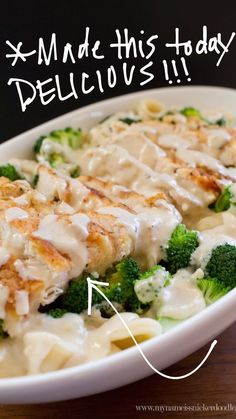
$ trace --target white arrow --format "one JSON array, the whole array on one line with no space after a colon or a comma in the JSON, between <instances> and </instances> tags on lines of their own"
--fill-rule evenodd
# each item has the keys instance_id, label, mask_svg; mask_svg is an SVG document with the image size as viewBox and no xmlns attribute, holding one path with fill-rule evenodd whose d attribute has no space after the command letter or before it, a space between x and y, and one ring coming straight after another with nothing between
<instances>
[{"instance_id":1,"label":"white arrow","mask_svg":"<svg viewBox=\"0 0 236 419\"><path fill-rule=\"evenodd\" d=\"M102 282L93 280L87 276L88 288L88 315L91 315L92 301L92 295L93 289L97 291L110 305L114 311L118 316L138 349L141 355L150 368L156 373L162 377L174 380L178 380L186 378L194 374L198 370L200 369L210 355L217 343L217 340L214 340L211 344L209 349L206 355L196 368L186 374L179 376L171 376L163 373L156 369L146 357L131 331L129 327L126 323L123 318L111 302L106 296L96 285L105 286L109 286L109 283Z\"/></svg>"},{"instance_id":2,"label":"white arrow","mask_svg":"<svg viewBox=\"0 0 236 419\"><path fill-rule=\"evenodd\" d=\"M96 285L105 286L109 286L109 283L92 280L90 279L92 278L87 277L88 287L88 313L89 317L91 315L92 303L92 290L94 289L99 292L103 297L107 299L107 301L111 304L110 302L105 296L96 286Z\"/></svg>"}]
</instances>

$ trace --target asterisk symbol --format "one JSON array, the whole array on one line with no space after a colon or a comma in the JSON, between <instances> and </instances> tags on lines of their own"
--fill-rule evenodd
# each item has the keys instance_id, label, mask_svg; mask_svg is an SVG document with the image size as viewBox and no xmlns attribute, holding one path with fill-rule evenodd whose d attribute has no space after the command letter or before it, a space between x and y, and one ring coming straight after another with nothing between
<instances>
[{"instance_id":1,"label":"asterisk symbol","mask_svg":"<svg viewBox=\"0 0 236 419\"><path fill-rule=\"evenodd\" d=\"M36 50L33 50L27 53L25 53L21 52L22 42L19 42L16 47L9 41L7 39L6 44L9 46L13 49L14 53L10 54L6 54L6 58L14 58L11 65L14 67L19 58L20 59L24 62L26 61L26 57L30 56L36 53Z\"/></svg>"}]
</instances>

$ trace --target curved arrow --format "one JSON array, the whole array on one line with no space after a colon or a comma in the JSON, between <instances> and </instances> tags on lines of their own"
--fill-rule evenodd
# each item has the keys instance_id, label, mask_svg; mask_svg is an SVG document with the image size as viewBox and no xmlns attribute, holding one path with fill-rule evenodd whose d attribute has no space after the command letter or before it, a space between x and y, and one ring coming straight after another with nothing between
<instances>
[{"instance_id":1,"label":"curved arrow","mask_svg":"<svg viewBox=\"0 0 236 419\"><path fill-rule=\"evenodd\" d=\"M88 288L88 315L91 315L92 301L92 295L93 289L97 291L110 305L118 316L138 349L141 355L150 368L156 373L161 376L168 379L177 380L183 379L193 375L196 371L200 369L207 359L213 350L217 343L217 340L214 340L211 344L209 349L207 353L203 359L198 366L188 373L180 376L171 376L163 373L156 369L147 358L143 352L139 344L136 340L129 327L111 302L106 296L96 285L105 286L109 286L109 283L92 280L87 276Z\"/></svg>"}]
</instances>

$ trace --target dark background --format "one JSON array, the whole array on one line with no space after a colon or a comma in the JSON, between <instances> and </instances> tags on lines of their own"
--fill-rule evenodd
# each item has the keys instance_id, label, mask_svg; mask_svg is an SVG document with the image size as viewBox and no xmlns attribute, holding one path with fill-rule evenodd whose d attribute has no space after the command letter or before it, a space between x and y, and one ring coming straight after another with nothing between
<instances>
[{"instance_id":1,"label":"dark background","mask_svg":"<svg viewBox=\"0 0 236 419\"><path fill-rule=\"evenodd\" d=\"M167 86L160 63L163 58L174 58L174 52L164 47L165 42L174 42L174 28L179 26L182 40L192 39L193 43L200 39L203 25L208 25L209 38L222 31L223 40L227 41L235 29L236 5L234 0L215 1L211 0L185 1L167 0L125 0L110 0L90 1L86 0L44 1L10 1L0 1L0 141L7 139L54 117L96 101L137 90L162 86ZM103 74L109 65L114 64L119 77L121 65L115 54L108 47L110 42L115 41L114 31L116 27L120 29L129 28L130 34L138 38L140 30L144 30L147 37L156 33L160 36L157 44L156 66L158 74L153 81L145 86L140 87L140 77L136 77L131 86L126 86L121 79L113 90L105 86L105 91L102 95L97 89L88 95L82 95L79 90L79 100L72 99L62 102L55 98L48 106L42 106L38 98L22 113L15 85L7 86L7 81L12 77L18 77L35 83L37 79L45 80L56 74L60 74L62 90L66 93L69 89L68 76L70 72L75 72L75 78L84 71L92 75L92 80L96 69L100 69ZM5 58L6 53L12 53L11 49L4 42L9 39L15 46L19 41L23 41L23 50L27 51L35 48L39 37L50 40L51 32L56 32L60 53L60 49L67 41L75 45L83 41L86 25L91 27L91 41L101 40L101 51L106 54L106 59L97 61L87 58L76 64L63 64L59 62L53 63L48 67L44 65L38 66L35 58L29 59L25 64L19 60L15 67L11 67L11 61ZM193 84L221 85L236 88L236 63L235 59L236 43L236 37L230 47L230 51L224 57L220 67L216 68L217 54L210 54L203 56L193 55L186 60ZM148 61L130 58L129 64L135 63L137 67L144 65ZM183 77L182 84L189 84L185 78L185 83Z\"/></svg>"}]
</instances>

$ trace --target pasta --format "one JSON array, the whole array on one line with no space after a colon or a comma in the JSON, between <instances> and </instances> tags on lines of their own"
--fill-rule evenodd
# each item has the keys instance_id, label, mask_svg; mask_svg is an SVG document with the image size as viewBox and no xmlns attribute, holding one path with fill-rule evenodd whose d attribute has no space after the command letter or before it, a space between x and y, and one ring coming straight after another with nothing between
<instances>
[{"instance_id":1,"label":"pasta","mask_svg":"<svg viewBox=\"0 0 236 419\"><path fill-rule=\"evenodd\" d=\"M141 100L134 109L109 116L85 133L73 128L60 129L38 139L35 144L35 160L13 159L0 167L0 377L11 377L44 373L85 363L109 356L133 345L133 339L120 320L120 315L138 342L161 335L170 319L178 323L198 313L236 286L236 215L235 211L236 159L235 149L236 135L233 119L228 114L204 113L192 107L166 109L165 105L153 99ZM88 299L87 277L97 281L100 293L93 291L91 317L87 313ZM214 252L220 252L221 264L213 264ZM118 314L108 305L110 299Z\"/></svg>"}]
</instances>

